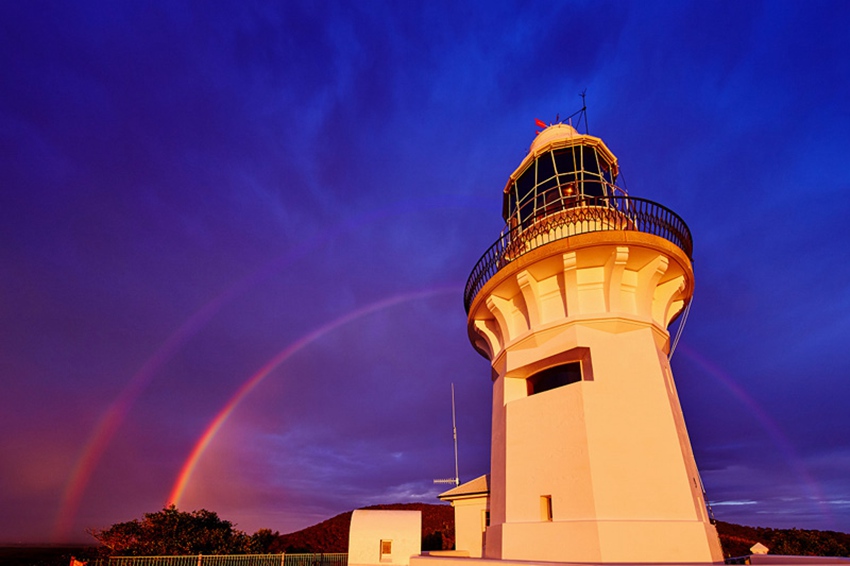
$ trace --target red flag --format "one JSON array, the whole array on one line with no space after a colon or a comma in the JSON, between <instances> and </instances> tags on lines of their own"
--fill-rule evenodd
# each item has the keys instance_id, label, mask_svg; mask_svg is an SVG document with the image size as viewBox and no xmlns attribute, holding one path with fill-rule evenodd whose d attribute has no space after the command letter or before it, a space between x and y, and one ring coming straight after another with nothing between
<instances>
[{"instance_id":1,"label":"red flag","mask_svg":"<svg viewBox=\"0 0 850 566\"><path fill-rule=\"evenodd\" d=\"M547 126L547 124L541 120L539 119L535 119L535 121L536 125L542 128L546 128Z\"/></svg>"}]
</instances>

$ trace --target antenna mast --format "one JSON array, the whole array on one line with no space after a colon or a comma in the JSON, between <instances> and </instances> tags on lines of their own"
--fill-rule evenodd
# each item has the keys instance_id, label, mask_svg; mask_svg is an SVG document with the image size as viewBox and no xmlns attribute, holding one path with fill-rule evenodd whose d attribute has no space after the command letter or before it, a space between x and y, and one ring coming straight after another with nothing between
<instances>
[{"instance_id":1,"label":"antenna mast","mask_svg":"<svg viewBox=\"0 0 850 566\"><path fill-rule=\"evenodd\" d=\"M454 383L451 384L452 402L452 426L453 436L454 452L455 474L454 478L442 479L435 479L434 484L452 484L456 486L460 486L458 462L458 445L457 440L456 417L455 400Z\"/></svg>"},{"instance_id":2,"label":"antenna mast","mask_svg":"<svg viewBox=\"0 0 850 566\"><path fill-rule=\"evenodd\" d=\"M589 134L589 127L587 119L587 110L585 98L587 89L585 88L580 95L582 99L582 103L583 105L581 111L584 115L585 123L586 134Z\"/></svg>"},{"instance_id":3,"label":"antenna mast","mask_svg":"<svg viewBox=\"0 0 850 566\"><path fill-rule=\"evenodd\" d=\"M558 114L556 118L556 123L566 123L572 126L572 118L578 116L575 127L576 129L580 126L582 118L584 117L586 134L589 134L589 128L587 119L586 94L586 89L580 93L582 100L582 108L578 110L566 118L565 120L561 121ZM545 128L546 124L539 120L536 121L538 126Z\"/></svg>"}]
</instances>

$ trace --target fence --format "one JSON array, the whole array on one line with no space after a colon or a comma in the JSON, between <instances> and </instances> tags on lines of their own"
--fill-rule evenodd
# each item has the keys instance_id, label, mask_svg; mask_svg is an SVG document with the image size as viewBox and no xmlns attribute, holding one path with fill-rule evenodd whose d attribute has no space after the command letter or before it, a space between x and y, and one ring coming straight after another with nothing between
<instances>
[{"instance_id":1,"label":"fence","mask_svg":"<svg viewBox=\"0 0 850 566\"><path fill-rule=\"evenodd\" d=\"M87 566L347 566L347 553L317 553L315 554L266 554L244 555L199 555L177 556L143 556L113 557L89 561Z\"/></svg>"}]
</instances>

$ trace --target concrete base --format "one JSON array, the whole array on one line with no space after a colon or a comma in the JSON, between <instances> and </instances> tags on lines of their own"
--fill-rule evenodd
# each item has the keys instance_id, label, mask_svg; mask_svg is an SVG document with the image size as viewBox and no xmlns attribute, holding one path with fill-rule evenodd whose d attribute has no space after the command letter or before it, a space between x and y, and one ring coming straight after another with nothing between
<instances>
[{"instance_id":1,"label":"concrete base","mask_svg":"<svg viewBox=\"0 0 850 566\"><path fill-rule=\"evenodd\" d=\"M566 559L579 563L703 563L722 562L723 556L714 526L700 521L603 521L557 521L541 523L515 523L492 526L487 530L485 557L506 560L562 562Z\"/></svg>"},{"instance_id":2,"label":"concrete base","mask_svg":"<svg viewBox=\"0 0 850 566\"><path fill-rule=\"evenodd\" d=\"M409 566L554 566L558 565L571 566L610 566L610 563L591 562L561 562L505 560L437 556L426 554L411 557ZM773 555L756 555L748 557L740 557L741 562L735 562L739 564L756 564L760 566L813 566L830 564L845 565L850 564L850 558ZM663 566L690 566L716 564L724 563L708 563L678 562L676 563L664 563ZM616 566L648 566L662 563L654 562L622 562Z\"/></svg>"},{"instance_id":3,"label":"concrete base","mask_svg":"<svg viewBox=\"0 0 850 566\"><path fill-rule=\"evenodd\" d=\"M423 555L410 557L410 566L556 566L560 565L567 566L606 566L606 564L598 562L561 562L539 561L501 560L496 559L476 558L441 557L424 554ZM702 565L706 566L717 563L692 563L683 562L679 563L664 563L664 566L689 566ZM617 563L617 566L648 566L661 563Z\"/></svg>"}]
</instances>

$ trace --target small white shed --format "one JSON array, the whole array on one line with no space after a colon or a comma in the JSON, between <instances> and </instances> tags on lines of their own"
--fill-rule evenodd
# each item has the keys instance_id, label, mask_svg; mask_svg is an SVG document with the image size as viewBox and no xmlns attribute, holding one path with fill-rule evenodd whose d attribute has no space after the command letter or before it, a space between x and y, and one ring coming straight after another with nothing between
<instances>
[{"instance_id":1,"label":"small white shed","mask_svg":"<svg viewBox=\"0 0 850 566\"><path fill-rule=\"evenodd\" d=\"M395 565L408 566L410 557L421 553L422 521L421 511L380 510L353 510L349 538L348 566Z\"/></svg>"}]
</instances>

